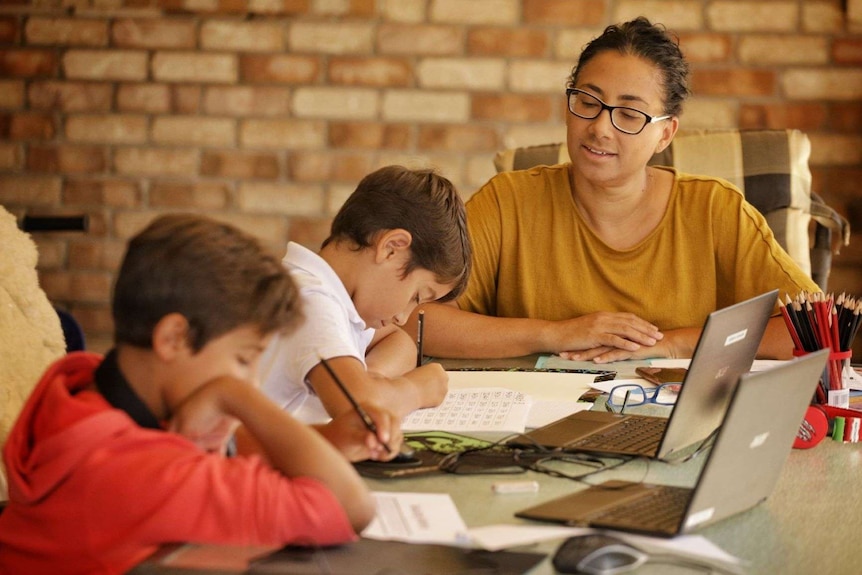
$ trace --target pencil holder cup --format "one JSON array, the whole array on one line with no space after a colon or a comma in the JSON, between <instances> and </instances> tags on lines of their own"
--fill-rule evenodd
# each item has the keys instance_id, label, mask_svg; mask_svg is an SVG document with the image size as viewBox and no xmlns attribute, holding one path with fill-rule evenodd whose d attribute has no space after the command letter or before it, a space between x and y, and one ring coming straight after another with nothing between
<instances>
[{"instance_id":1,"label":"pencil holder cup","mask_svg":"<svg viewBox=\"0 0 862 575\"><path fill-rule=\"evenodd\" d=\"M820 380L816 396L818 402L837 407L849 408L849 389L845 384L843 375L845 363L849 362L852 355L852 350L830 352L827 362ZM794 349L793 356L803 356L808 352L804 350Z\"/></svg>"}]
</instances>

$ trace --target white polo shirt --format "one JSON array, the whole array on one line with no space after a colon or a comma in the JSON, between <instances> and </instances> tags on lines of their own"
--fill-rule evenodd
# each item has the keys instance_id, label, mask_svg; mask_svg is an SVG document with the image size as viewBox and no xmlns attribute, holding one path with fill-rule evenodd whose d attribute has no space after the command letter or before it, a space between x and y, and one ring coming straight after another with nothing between
<instances>
[{"instance_id":1,"label":"white polo shirt","mask_svg":"<svg viewBox=\"0 0 862 575\"><path fill-rule=\"evenodd\" d=\"M327 262L315 253L296 243L290 241L283 262L299 288L305 320L291 334L275 336L260 359L262 390L280 406L298 419L307 423L319 423L327 421L331 418L306 380L307 373L324 358L348 356L358 358L365 366L365 355L375 333L360 317L341 280Z\"/></svg>"}]
</instances>

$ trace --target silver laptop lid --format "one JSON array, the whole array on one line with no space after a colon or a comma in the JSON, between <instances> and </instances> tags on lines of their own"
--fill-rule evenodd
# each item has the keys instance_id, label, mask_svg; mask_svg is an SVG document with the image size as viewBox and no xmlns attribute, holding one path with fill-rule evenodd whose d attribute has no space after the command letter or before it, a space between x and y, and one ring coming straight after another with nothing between
<instances>
[{"instance_id":1,"label":"silver laptop lid","mask_svg":"<svg viewBox=\"0 0 862 575\"><path fill-rule=\"evenodd\" d=\"M774 290L714 312L708 316L693 355L682 387L671 414L656 457L663 459L683 448L706 438L720 426L740 376L750 370L771 314L777 303L778 290Z\"/></svg>"},{"instance_id":2,"label":"silver laptop lid","mask_svg":"<svg viewBox=\"0 0 862 575\"><path fill-rule=\"evenodd\" d=\"M683 533L697 529L753 507L768 497L773 491L824 368L829 350L819 350L769 370L745 374L741 377L730 407L696 485L682 528Z\"/></svg>"}]
</instances>

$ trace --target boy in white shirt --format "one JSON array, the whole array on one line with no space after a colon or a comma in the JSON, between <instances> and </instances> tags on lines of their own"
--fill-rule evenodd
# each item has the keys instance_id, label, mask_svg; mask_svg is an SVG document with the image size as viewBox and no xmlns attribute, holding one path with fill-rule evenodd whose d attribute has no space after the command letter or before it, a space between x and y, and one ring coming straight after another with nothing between
<instances>
[{"instance_id":1,"label":"boy in white shirt","mask_svg":"<svg viewBox=\"0 0 862 575\"><path fill-rule=\"evenodd\" d=\"M366 176L334 217L330 234L317 254L291 241L283 262L300 288L306 320L297 330L272 341L260 362L263 391L284 409L306 423L320 423L352 408L321 362L324 358L358 402L374 404L402 418L415 409L439 405L446 395L448 376L438 363L417 366L417 349L413 338L400 328L418 304L454 300L464 291L470 272L471 256L463 203L451 182L430 170L411 170L398 166L387 166Z\"/></svg>"}]
</instances>

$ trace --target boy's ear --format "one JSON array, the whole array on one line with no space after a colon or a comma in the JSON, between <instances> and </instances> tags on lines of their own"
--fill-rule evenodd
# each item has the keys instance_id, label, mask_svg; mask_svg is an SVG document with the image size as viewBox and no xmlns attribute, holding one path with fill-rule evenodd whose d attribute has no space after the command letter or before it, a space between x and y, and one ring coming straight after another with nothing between
<instances>
[{"instance_id":1,"label":"boy's ear","mask_svg":"<svg viewBox=\"0 0 862 575\"><path fill-rule=\"evenodd\" d=\"M172 360L180 354L189 349L188 341L189 329L189 325L187 319L182 314L176 313L171 313L161 318L154 328L152 338L153 351L162 359L168 361Z\"/></svg>"},{"instance_id":2,"label":"boy's ear","mask_svg":"<svg viewBox=\"0 0 862 575\"><path fill-rule=\"evenodd\" d=\"M406 230L397 227L397 229L387 230L378 237L375 243L376 253L376 261L382 262L406 250L409 250L412 243L412 235Z\"/></svg>"}]
</instances>

